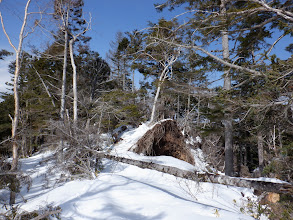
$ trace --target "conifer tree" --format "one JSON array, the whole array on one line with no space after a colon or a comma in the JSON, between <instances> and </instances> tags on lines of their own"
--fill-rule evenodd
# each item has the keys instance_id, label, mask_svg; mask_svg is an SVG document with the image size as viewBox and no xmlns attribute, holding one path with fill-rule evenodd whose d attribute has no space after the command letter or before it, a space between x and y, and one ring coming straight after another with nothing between
<instances>
[{"instance_id":1,"label":"conifer tree","mask_svg":"<svg viewBox=\"0 0 293 220\"><path fill-rule=\"evenodd\" d=\"M132 59L130 55L131 52L129 51L130 47L130 41L128 38L128 36L120 32L119 31L116 35L116 40L115 42L111 42L111 47L112 47L109 51L107 55L110 61L110 63L112 71L112 77L117 79L119 83L119 88L124 91L128 91L130 88L130 83L129 76L131 72L131 65Z\"/></svg>"},{"instance_id":2,"label":"conifer tree","mask_svg":"<svg viewBox=\"0 0 293 220\"><path fill-rule=\"evenodd\" d=\"M217 61L219 65L215 68L219 71L224 71L224 84L223 88L225 92L227 100L225 119L223 121L226 128L227 148L226 168L228 168L225 173L229 175L233 173L233 165L231 153L232 149L231 134L232 129L231 124L232 120L231 115L233 108L230 103L232 103L231 96L231 80L235 73L247 75L247 80L256 77L267 77L261 62L281 38L290 32L286 31L273 43L271 47L261 48L260 45L266 42L266 38L271 37L271 32L265 29L267 24L272 24L271 28L277 28L285 27L284 30L291 21L291 9L287 2L248 1L195 1L169 0L162 4L156 6L158 10L168 7L172 9L187 2L187 11L195 12L193 17L182 26L191 32L193 37L188 39L185 44L175 44L169 41L168 42L179 47L190 48L204 54ZM210 53L207 48L213 46L217 41L221 37L223 48L223 56L220 56L217 49ZM233 36L234 48L228 49L228 35ZM264 50L266 55L256 62L255 57L261 54ZM275 23L276 19L281 19L279 25ZM238 82L239 86L246 81ZM234 59L230 58L233 53ZM230 69L233 68L233 73ZM248 57L252 59L247 60Z\"/></svg>"}]
</instances>

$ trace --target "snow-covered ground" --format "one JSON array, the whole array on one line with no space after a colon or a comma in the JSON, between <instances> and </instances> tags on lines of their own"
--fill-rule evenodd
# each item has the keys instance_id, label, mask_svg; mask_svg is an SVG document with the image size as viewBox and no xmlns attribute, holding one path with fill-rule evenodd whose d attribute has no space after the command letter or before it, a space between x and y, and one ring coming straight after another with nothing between
<instances>
[{"instance_id":1,"label":"snow-covered ground","mask_svg":"<svg viewBox=\"0 0 293 220\"><path fill-rule=\"evenodd\" d=\"M167 220L192 220L197 219L202 220L213 219L238 220L254 219L247 215L243 214L240 210L247 197L254 199L251 189L240 188L208 183L199 183L174 177L174 176L147 169L143 169L130 165L104 159L103 161L105 169L93 180L75 180L61 184L55 183L61 173L55 172L49 172L50 161L40 163L44 159L50 157L51 153L47 152L25 159L20 160L21 168L24 172L29 173L32 181L29 191L24 185L17 200L20 210L32 211L39 208L48 205L59 206L62 208L61 219L113 219L142 220L146 219ZM193 166L183 161L168 156L148 157L129 152L128 149L134 146L136 141L149 129L147 125L142 125L138 128L130 131L124 134L120 143L113 147L111 152L120 156L125 156L135 159L150 161L161 164L172 166L187 170L198 170L205 171L206 165L200 152L194 151L197 165Z\"/></svg>"}]
</instances>

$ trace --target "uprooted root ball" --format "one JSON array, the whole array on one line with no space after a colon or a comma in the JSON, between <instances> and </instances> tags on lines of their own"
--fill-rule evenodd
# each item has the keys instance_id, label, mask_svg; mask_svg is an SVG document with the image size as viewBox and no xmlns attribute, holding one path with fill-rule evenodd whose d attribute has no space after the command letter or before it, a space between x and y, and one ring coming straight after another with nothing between
<instances>
[{"instance_id":1,"label":"uprooted root ball","mask_svg":"<svg viewBox=\"0 0 293 220\"><path fill-rule=\"evenodd\" d=\"M150 130L145 133L137 142L137 147L132 150L136 153L143 154L149 156L161 156L159 155L171 156L187 162L194 165L194 159L190 151L186 146L186 143L184 137L178 127L176 122L172 120L166 120L156 125Z\"/></svg>"}]
</instances>

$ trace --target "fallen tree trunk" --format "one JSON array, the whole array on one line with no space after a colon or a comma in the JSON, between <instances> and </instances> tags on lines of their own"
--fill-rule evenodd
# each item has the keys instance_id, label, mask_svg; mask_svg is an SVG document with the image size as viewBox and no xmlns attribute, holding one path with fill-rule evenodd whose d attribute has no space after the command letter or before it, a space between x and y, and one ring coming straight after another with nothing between
<instances>
[{"instance_id":1,"label":"fallen tree trunk","mask_svg":"<svg viewBox=\"0 0 293 220\"><path fill-rule=\"evenodd\" d=\"M208 173L199 173L190 171L182 170L178 168L164 165L160 165L155 163L137 160L121 157L103 153L99 153L98 156L101 157L120 162L125 163L132 165L137 166L144 169L150 169L169 174L178 177L190 180L201 182L207 182L220 184L241 187L250 188L254 188L255 190L293 195L293 185L288 183L278 183L252 180L239 178L216 174Z\"/></svg>"}]
</instances>

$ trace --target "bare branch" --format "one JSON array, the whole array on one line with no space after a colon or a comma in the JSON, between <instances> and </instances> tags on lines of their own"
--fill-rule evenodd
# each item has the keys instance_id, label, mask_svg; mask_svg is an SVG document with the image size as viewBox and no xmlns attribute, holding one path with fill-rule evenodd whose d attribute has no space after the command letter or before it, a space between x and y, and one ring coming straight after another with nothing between
<instances>
[{"instance_id":1,"label":"bare branch","mask_svg":"<svg viewBox=\"0 0 293 220\"><path fill-rule=\"evenodd\" d=\"M13 44L8 34L7 34L5 26L3 21L3 17L1 12L0 10L0 15L1 23L3 31L9 42L9 43L11 46L15 51L16 53L17 50L15 46Z\"/></svg>"},{"instance_id":2,"label":"bare branch","mask_svg":"<svg viewBox=\"0 0 293 220\"><path fill-rule=\"evenodd\" d=\"M48 88L45 83L41 77L39 73L36 69L34 65L32 65L33 68L40 79L42 83L42 84L44 87L46 91L46 92L51 99L52 103L52 104L55 108L55 104L53 99L48 89Z\"/></svg>"},{"instance_id":3,"label":"bare branch","mask_svg":"<svg viewBox=\"0 0 293 220\"><path fill-rule=\"evenodd\" d=\"M179 47L183 48L199 50L200 51L217 61L222 64L223 64L228 67L242 71L248 72L254 75L255 76L265 76L265 74L261 72L251 69L241 66L234 64L224 60L208 51L201 47L200 46L192 45L181 44L173 42L170 42L166 40L158 38L154 38L157 40L166 43L170 44L170 45Z\"/></svg>"},{"instance_id":4,"label":"bare branch","mask_svg":"<svg viewBox=\"0 0 293 220\"><path fill-rule=\"evenodd\" d=\"M31 2L31 0L28 0L26 5L25 8L25 12L23 22L19 36L20 36L19 44L18 47L18 51L21 51L24 37L24 32L27 22L28 12L28 8Z\"/></svg>"},{"instance_id":5,"label":"bare branch","mask_svg":"<svg viewBox=\"0 0 293 220\"><path fill-rule=\"evenodd\" d=\"M245 1L257 3L258 4L262 6L263 7L256 8L260 11L266 11L273 12L287 20L292 22L293 20L293 13L289 11L283 10L285 9L274 8L272 7L263 0L247 0Z\"/></svg>"},{"instance_id":6,"label":"bare branch","mask_svg":"<svg viewBox=\"0 0 293 220\"><path fill-rule=\"evenodd\" d=\"M283 33L272 45L266 54L267 57L271 52L274 47L282 38L286 36L286 33Z\"/></svg>"},{"instance_id":7,"label":"bare branch","mask_svg":"<svg viewBox=\"0 0 293 220\"><path fill-rule=\"evenodd\" d=\"M48 211L43 214L32 219L33 220L40 220L52 215L54 215L60 213L61 213L62 210L61 209L57 209L59 210Z\"/></svg>"}]
</instances>

